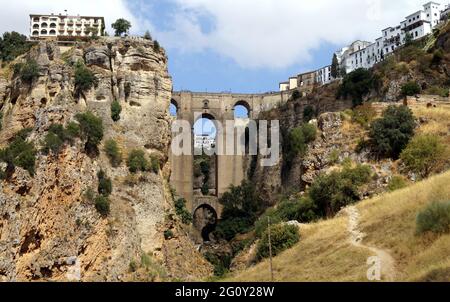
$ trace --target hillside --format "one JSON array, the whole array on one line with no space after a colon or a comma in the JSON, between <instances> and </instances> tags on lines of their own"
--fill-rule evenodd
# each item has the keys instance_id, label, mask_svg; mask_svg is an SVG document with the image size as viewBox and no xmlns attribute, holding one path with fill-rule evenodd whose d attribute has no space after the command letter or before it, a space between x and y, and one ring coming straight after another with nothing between
<instances>
[{"instance_id":1,"label":"hillside","mask_svg":"<svg viewBox=\"0 0 450 302\"><path fill-rule=\"evenodd\" d=\"M362 244L387 252L394 259L393 272L393 281L450 281L450 234L440 236L432 235L421 237L415 236L415 221L418 211L431 202L450 199L450 171L407 188L359 203L355 207L360 216L359 221L359 230L365 234ZM357 247L352 244L349 228L349 214L343 210L336 218L308 225L301 225L301 242L291 249L274 258L274 275L276 281L367 281L366 273L369 267L366 262L369 257L377 254L365 247ZM270 281L268 261L264 261L256 266L229 277L226 281ZM384 280L388 279L385 274Z\"/></svg>"}]
</instances>

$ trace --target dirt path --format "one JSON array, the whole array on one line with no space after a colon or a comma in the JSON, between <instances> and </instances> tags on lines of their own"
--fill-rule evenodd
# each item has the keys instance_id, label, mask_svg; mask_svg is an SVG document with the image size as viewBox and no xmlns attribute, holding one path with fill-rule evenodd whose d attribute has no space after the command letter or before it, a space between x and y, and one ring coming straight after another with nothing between
<instances>
[{"instance_id":1,"label":"dirt path","mask_svg":"<svg viewBox=\"0 0 450 302\"><path fill-rule=\"evenodd\" d=\"M365 234L360 231L359 226L359 213L356 207L350 206L343 211L348 215L349 221L348 230L350 234L350 241L353 246L367 249L374 253L381 261L381 272L383 281L394 281L396 276L395 263L394 259L387 251L373 247L365 245L362 242Z\"/></svg>"}]
</instances>

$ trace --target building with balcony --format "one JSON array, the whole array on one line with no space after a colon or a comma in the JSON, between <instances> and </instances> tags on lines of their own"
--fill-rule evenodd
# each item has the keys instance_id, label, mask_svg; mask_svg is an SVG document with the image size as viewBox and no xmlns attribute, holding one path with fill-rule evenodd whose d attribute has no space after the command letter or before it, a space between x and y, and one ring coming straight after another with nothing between
<instances>
[{"instance_id":1,"label":"building with balcony","mask_svg":"<svg viewBox=\"0 0 450 302\"><path fill-rule=\"evenodd\" d=\"M73 16L58 14L60 15L49 14L51 15L30 14L30 39L35 40L58 40L62 38L67 39L80 37L101 36L104 34L105 24L104 17L84 16Z\"/></svg>"}]
</instances>

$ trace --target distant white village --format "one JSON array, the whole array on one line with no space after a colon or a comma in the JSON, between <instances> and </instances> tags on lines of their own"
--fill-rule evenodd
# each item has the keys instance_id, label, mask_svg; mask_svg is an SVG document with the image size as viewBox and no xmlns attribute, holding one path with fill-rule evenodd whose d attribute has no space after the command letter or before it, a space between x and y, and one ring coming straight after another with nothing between
<instances>
[{"instance_id":1,"label":"distant white village","mask_svg":"<svg viewBox=\"0 0 450 302\"><path fill-rule=\"evenodd\" d=\"M403 46L408 40L418 40L432 33L434 28L443 20L446 20L450 14L450 4L444 7L440 4L435 2L429 2L423 5L423 9L409 15L398 25L393 27L389 27L382 30L382 36L373 42L362 41L358 40L336 52L333 57L337 60L337 73L333 77L332 64L316 70L307 72L292 77L287 81L279 84L279 91L285 91L298 89L302 92L310 92L316 86L321 86L329 83L357 69L362 68L368 69L382 61L399 47Z\"/></svg>"}]
</instances>

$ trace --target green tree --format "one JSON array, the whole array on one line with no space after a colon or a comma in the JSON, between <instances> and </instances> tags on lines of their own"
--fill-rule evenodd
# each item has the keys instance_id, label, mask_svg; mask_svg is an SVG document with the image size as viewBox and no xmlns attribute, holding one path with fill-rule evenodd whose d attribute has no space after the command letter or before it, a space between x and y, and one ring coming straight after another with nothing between
<instances>
[{"instance_id":1,"label":"green tree","mask_svg":"<svg viewBox=\"0 0 450 302\"><path fill-rule=\"evenodd\" d=\"M24 63L17 63L14 67L15 76L16 75L18 75L23 82L30 84L39 76L39 66L35 60L33 59L29 59Z\"/></svg>"},{"instance_id":2,"label":"green tree","mask_svg":"<svg viewBox=\"0 0 450 302\"><path fill-rule=\"evenodd\" d=\"M176 213L181 219L184 224L188 224L192 223L192 216L186 207L186 200L182 198L180 198L174 201L175 209Z\"/></svg>"},{"instance_id":3,"label":"green tree","mask_svg":"<svg viewBox=\"0 0 450 302\"><path fill-rule=\"evenodd\" d=\"M108 198L102 195L100 195L96 197L94 201L96 210L104 217L108 216L110 212L110 202Z\"/></svg>"},{"instance_id":4,"label":"green tree","mask_svg":"<svg viewBox=\"0 0 450 302\"><path fill-rule=\"evenodd\" d=\"M442 139L434 135L426 134L413 138L406 148L402 152L400 157L409 171L416 173L423 178L427 177L434 171L440 171L440 170L447 159L448 153L445 145L442 141Z\"/></svg>"},{"instance_id":5,"label":"green tree","mask_svg":"<svg viewBox=\"0 0 450 302\"><path fill-rule=\"evenodd\" d=\"M405 37L403 43L404 41L405 46L410 46L412 43L414 38L412 34L410 33L406 33Z\"/></svg>"},{"instance_id":6,"label":"green tree","mask_svg":"<svg viewBox=\"0 0 450 302\"><path fill-rule=\"evenodd\" d=\"M155 39L153 46L153 50L158 53L159 53L161 48L160 43L156 40Z\"/></svg>"},{"instance_id":7,"label":"green tree","mask_svg":"<svg viewBox=\"0 0 450 302\"><path fill-rule=\"evenodd\" d=\"M420 93L421 92L421 88L419 84L417 82L412 81L405 83L401 88L401 92L402 96L413 96Z\"/></svg>"},{"instance_id":8,"label":"green tree","mask_svg":"<svg viewBox=\"0 0 450 302\"><path fill-rule=\"evenodd\" d=\"M14 32L5 32L1 38L0 36L0 61L6 62L10 62L12 61L21 55L27 53L31 48L33 44L27 41L27 37L23 35L13 31Z\"/></svg>"},{"instance_id":9,"label":"green tree","mask_svg":"<svg viewBox=\"0 0 450 302\"><path fill-rule=\"evenodd\" d=\"M414 134L415 124L415 119L410 109L405 106L396 106L390 105L383 113L382 118L375 120L371 125L369 133L371 149L379 156L385 156L397 159L403 150L408 144Z\"/></svg>"},{"instance_id":10,"label":"green tree","mask_svg":"<svg viewBox=\"0 0 450 302\"><path fill-rule=\"evenodd\" d=\"M442 62L445 57L445 52L440 48L434 52L431 62L431 66L437 66L441 65Z\"/></svg>"},{"instance_id":11,"label":"green tree","mask_svg":"<svg viewBox=\"0 0 450 302\"><path fill-rule=\"evenodd\" d=\"M122 111L122 107L118 101L116 100L114 100L111 104L111 116L112 120L116 122L120 120L120 115Z\"/></svg>"},{"instance_id":12,"label":"green tree","mask_svg":"<svg viewBox=\"0 0 450 302\"><path fill-rule=\"evenodd\" d=\"M294 225L278 224L270 227L270 234L272 255L275 256L288 249L292 247L299 242L300 238L299 231L298 227ZM263 233L262 238L257 247L257 256L259 260L269 257L269 234L268 230Z\"/></svg>"},{"instance_id":13,"label":"green tree","mask_svg":"<svg viewBox=\"0 0 450 302\"><path fill-rule=\"evenodd\" d=\"M98 81L93 72L89 69L80 61L76 64L75 69L75 94L78 96L82 95L85 92L89 90L94 86L97 85Z\"/></svg>"},{"instance_id":14,"label":"green tree","mask_svg":"<svg viewBox=\"0 0 450 302\"><path fill-rule=\"evenodd\" d=\"M28 171L30 175L34 175L35 171L35 164L36 156L37 152L32 142L27 142L27 138L32 130L33 129L27 128L18 132L12 142L4 149L0 150L0 161L7 163L6 174L10 175L13 173L16 166L24 169Z\"/></svg>"},{"instance_id":15,"label":"green tree","mask_svg":"<svg viewBox=\"0 0 450 302\"><path fill-rule=\"evenodd\" d=\"M77 114L75 117L80 125L80 133L82 139L86 140L85 148L87 152L92 153L98 153L97 147L100 143L103 138L104 132L103 124L102 120L91 112L85 112L87 113Z\"/></svg>"},{"instance_id":16,"label":"green tree","mask_svg":"<svg viewBox=\"0 0 450 302\"><path fill-rule=\"evenodd\" d=\"M107 177L106 173L102 170L101 170L97 173L98 183L98 193L103 196L107 197L107 196L111 195L112 191L112 183L111 179Z\"/></svg>"},{"instance_id":17,"label":"green tree","mask_svg":"<svg viewBox=\"0 0 450 302\"><path fill-rule=\"evenodd\" d=\"M116 141L112 139L110 139L106 141L105 145L104 150L109 159L112 166L115 167L121 166L120 165L122 161L122 154L119 149L118 145Z\"/></svg>"},{"instance_id":18,"label":"green tree","mask_svg":"<svg viewBox=\"0 0 450 302\"><path fill-rule=\"evenodd\" d=\"M321 217L331 217L337 213L342 208L359 200L360 200L358 188L369 181L372 173L370 167L361 165L360 165L355 168L346 167L342 172L335 171L329 174L323 174L318 177L311 186L308 193L317 210L316 211L317 215Z\"/></svg>"},{"instance_id":19,"label":"green tree","mask_svg":"<svg viewBox=\"0 0 450 302\"><path fill-rule=\"evenodd\" d=\"M380 83L379 77L373 74L372 71L361 68L350 73L345 76L337 94L338 97L345 97L343 98L351 97L353 101L354 107L363 103L363 98L370 93L372 89L376 89L379 87Z\"/></svg>"},{"instance_id":20,"label":"green tree","mask_svg":"<svg viewBox=\"0 0 450 302\"><path fill-rule=\"evenodd\" d=\"M133 150L128 156L127 165L131 173L136 173L139 171L145 172L149 171L150 167L150 164L146 157L145 151L138 149L137 150Z\"/></svg>"},{"instance_id":21,"label":"green tree","mask_svg":"<svg viewBox=\"0 0 450 302\"><path fill-rule=\"evenodd\" d=\"M115 30L115 36L121 36L128 33L132 25L131 24L128 20L121 18L117 20L110 26Z\"/></svg>"},{"instance_id":22,"label":"green tree","mask_svg":"<svg viewBox=\"0 0 450 302\"><path fill-rule=\"evenodd\" d=\"M305 107L303 111L303 120L306 124L307 123L313 119L315 117L316 113L316 112L313 106L309 105Z\"/></svg>"},{"instance_id":23,"label":"green tree","mask_svg":"<svg viewBox=\"0 0 450 302\"><path fill-rule=\"evenodd\" d=\"M147 40L152 40L152 37L150 31L147 30L144 35L143 38Z\"/></svg>"},{"instance_id":24,"label":"green tree","mask_svg":"<svg viewBox=\"0 0 450 302\"><path fill-rule=\"evenodd\" d=\"M331 76L334 78L338 78L340 75L340 71L339 73L340 68L337 56L335 53L333 56L331 68Z\"/></svg>"}]
</instances>

